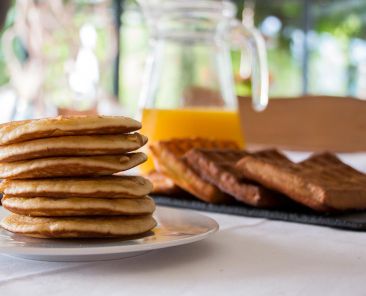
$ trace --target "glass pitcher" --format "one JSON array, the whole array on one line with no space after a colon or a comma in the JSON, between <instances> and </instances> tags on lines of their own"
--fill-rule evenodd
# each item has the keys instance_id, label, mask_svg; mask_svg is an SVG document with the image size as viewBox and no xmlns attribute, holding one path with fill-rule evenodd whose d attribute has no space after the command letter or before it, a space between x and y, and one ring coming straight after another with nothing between
<instances>
[{"instance_id":1,"label":"glass pitcher","mask_svg":"<svg viewBox=\"0 0 366 296\"><path fill-rule=\"evenodd\" d=\"M244 142L237 111L237 99L235 94L233 73L230 56L230 49L236 49L251 53L252 73L252 91L253 107L259 111L266 107L268 100L268 75L265 44L259 32L252 28L248 28L235 18L237 8L230 1L206 0L138 0L144 14L150 32L150 53L148 57L144 75L139 106L142 113L143 133L149 137L150 142L174 138L199 137L232 140L243 146ZM152 163L147 163L143 169L147 171L153 168Z\"/></svg>"}]
</instances>

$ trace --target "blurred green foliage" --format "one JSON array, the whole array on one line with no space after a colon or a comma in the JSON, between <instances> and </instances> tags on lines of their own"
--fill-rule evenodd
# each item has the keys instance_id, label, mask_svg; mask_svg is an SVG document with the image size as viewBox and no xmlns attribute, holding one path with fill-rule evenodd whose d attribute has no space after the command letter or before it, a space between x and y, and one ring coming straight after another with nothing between
<instances>
[{"instance_id":1,"label":"blurred green foliage","mask_svg":"<svg viewBox=\"0 0 366 296\"><path fill-rule=\"evenodd\" d=\"M9 76L7 72L4 54L2 45L0 42L0 86L5 84L9 82ZM0 32L0 37L2 36L3 32L13 25L15 17L14 1L13 0L10 8L9 8L5 21L4 25ZM21 48L20 44L19 43L17 44L13 44L14 47L15 45L15 51L20 55L24 55L24 52Z\"/></svg>"},{"instance_id":2,"label":"blurred green foliage","mask_svg":"<svg viewBox=\"0 0 366 296\"><path fill-rule=\"evenodd\" d=\"M268 16L276 16L281 22L281 28L277 35L271 37L268 48L269 65L271 74L271 95L293 95L300 94L301 90L302 62L298 54L294 50L293 31L302 31L304 20L304 0L255 0L255 24L258 28ZM352 41L356 38L366 40L366 0L311 0L310 11L310 19L312 31L318 36L329 34L337 43L342 51L344 60L349 63L349 48ZM128 99L137 97L141 80L132 80L132 71L141 69L147 50L147 36L145 28L141 22L136 20L136 16L132 16L135 20L127 20L126 16L128 12L122 16L121 46L122 52L120 68L121 77L120 82L121 95L124 103ZM310 48L310 69L311 77L310 86L316 85L318 78L317 73L314 69L321 61L322 57L318 51L318 47ZM69 47L67 42L56 45L47 44L44 49L48 54L53 53L60 56L69 56ZM0 46L0 85L6 84L9 80L6 68L2 46ZM96 50L97 56L102 56L108 45L107 36L98 31L98 38L106 40L102 42L98 42ZM12 25L16 16L15 10L12 6L8 13L4 27L1 33ZM242 94L249 94L251 85L248 81L237 83L237 93ZM346 73L349 85L353 85L357 75L353 69L354 65L348 64L345 71L351 70ZM20 60L26 58L26 54L20 42L16 40L13 45ZM234 69L237 74L240 62L240 53L233 53L232 57ZM250 0L234 0L238 8L237 12L239 19L245 2ZM61 66L55 66L49 74L52 77L56 77L59 72L64 70ZM106 82L111 80L112 71L103 71L103 78ZM132 0L125 0L125 9L132 5L136 8L136 2ZM84 21L83 14L78 14L73 21L77 22ZM311 90L315 92L322 92L319 84ZM60 36L54 40L67 40L66 36ZM351 90L350 86L345 92ZM84 0L78 0L79 4ZM347 94L336 91L340 94Z\"/></svg>"}]
</instances>

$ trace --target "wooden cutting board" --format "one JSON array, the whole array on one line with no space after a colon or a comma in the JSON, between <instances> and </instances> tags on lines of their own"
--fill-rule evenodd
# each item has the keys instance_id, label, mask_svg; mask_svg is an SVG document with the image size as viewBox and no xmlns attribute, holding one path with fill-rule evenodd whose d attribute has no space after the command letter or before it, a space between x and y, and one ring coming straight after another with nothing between
<instances>
[{"instance_id":1,"label":"wooden cutting board","mask_svg":"<svg viewBox=\"0 0 366 296\"><path fill-rule=\"evenodd\" d=\"M277 98L271 99L267 108L262 112L255 112L251 106L251 100L248 98L238 97L241 124L244 131L246 141L248 148L255 148L274 147L291 150L313 151L326 150L336 152L349 152L366 151L366 101L359 100L354 98L321 96L306 96L294 98Z\"/></svg>"}]
</instances>

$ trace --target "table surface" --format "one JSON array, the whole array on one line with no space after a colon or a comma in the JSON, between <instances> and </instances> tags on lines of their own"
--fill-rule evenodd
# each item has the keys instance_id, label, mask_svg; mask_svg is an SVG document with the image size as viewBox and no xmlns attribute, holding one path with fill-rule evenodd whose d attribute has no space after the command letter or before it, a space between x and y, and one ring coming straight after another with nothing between
<instances>
[{"instance_id":1,"label":"table surface","mask_svg":"<svg viewBox=\"0 0 366 296\"><path fill-rule=\"evenodd\" d=\"M47 295L175 295L357 295L366 295L366 233L340 230L322 227L252 218L206 213L220 224L220 231L210 238L194 244L149 252L139 256L112 261L77 263L42 262L19 259L0 255L0 295L37 294L38 296ZM366 155L354 155L342 157L359 169L366 171Z\"/></svg>"}]
</instances>

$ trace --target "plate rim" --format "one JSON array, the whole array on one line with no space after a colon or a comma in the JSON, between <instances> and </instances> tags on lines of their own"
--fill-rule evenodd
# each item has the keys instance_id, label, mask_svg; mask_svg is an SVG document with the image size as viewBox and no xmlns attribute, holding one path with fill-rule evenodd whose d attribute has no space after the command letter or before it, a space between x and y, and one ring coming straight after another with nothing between
<instances>
[{"instance_id":1,"label":"plate rim","mask_svg":"<svg viewBox=\"0 0 366 296\"><path fill-rule=\"evenodd\" d=\"M80 246L70 247L57 247L53 248L39 247L31 247L22 245L18 246L0 246L0 254L11 255L25 255L43 257L62 257L102 255L109 255L127 253L148 251L183 245L199 241L213 234L219 230L219 225L216 220L206 215L199 213L194 210L190 210L161 206L157 206L157 209L166 209L193 214L207 220L213 226L209 230L203 233L180 238L176 240L156 242L150 242L145 244L105 246L91 247L85 247L81 248ZM0 229L6 233L11 233L4 229ZM1 206L0 207L0 211L6 211Z\"/></svg>"}]
</instances>

